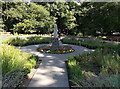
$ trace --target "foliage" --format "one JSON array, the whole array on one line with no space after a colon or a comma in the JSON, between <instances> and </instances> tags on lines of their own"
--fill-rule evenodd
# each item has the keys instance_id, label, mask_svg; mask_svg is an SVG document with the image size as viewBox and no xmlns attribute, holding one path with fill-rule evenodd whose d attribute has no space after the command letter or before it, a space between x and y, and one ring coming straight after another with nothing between
<instances>
[{"instance_id":1,"label":"foliage","mask_svg":"<svg viewBox=\"0 0 120 89\"><path fill-rule=\"evenodd\" d=\"M80 45L91 49L102 48L106 48L116 50L118 50L118 44L116 43L112 43L104 41L102 41L95 39L87 39L89 40L85 39L87 40L83 39L77 39L73 37L74 38L65 38L61 40L63 43L72 44L76 45Z\"/></svg>"},{"instance_id":2,"label":"foliage","mask_svg":"<svg viewBox=\"0 0 120 89\"><path fill-rule=\"evenodd\" d=\"M118 14L120 7L120 3L114 2L90 2L82 2L78 4L79 3L73 2L45 2L47 3L38 2L32 3L31 1L30 5L20 2L4 2L3 5L2 10L3 8L3 16L2 14L3 21L5 24L7 28L4 30L8 31L22 33L43 33L41 34L48 33L52 33L53 24L56 23L57 23L58 27L60 33L72 35L79 35L80 32L81 34L82 32L83 36L88 35L96 36L101 35L112 35L113 32L119 32L120 25L120 21L118 20L120 16L119 12Z\"/></svg>"},{"instance_id":3,"label":"foliage","mask_svg":"<svg viewBox=\"0 0 120 89\"><path fill-rule=\"evenodd\" d=\"M2 49L0 51L2 63L2 71L3 75L14 70L21 69L26 70L24 71L29 72L32 67L35 66L36 62L36 58L30 54L20 52L20 50L19 49L15 49L13 46L5 45L0 45L0 49Z\"/></svg>"},{"instance_id":4,"label":"foliage","mask_svg":"<svg viewBox=\"0 0 120 89\"><path fill-rule=\"evenodd\" d=\"M0 32L3 32L4 31L3 27L4 29L4 26L2 18L0 16Z\"/></svg>"},{"instance_id":5,"label":"foliage","mask_svg":"<svg viewBox=\"0 0 120 89\"><path fill-rule=\"evenodd\" d=\"M76 26L76 22L75 24L76 18L74 16L75 12L75 8L71 8L73 7L71 1L70 3L62 2L53 2L55 3L50 4L52 3L47 3L46 6L50 12L52 14L50 15L56 17L56 22L58 26L59 31L60 33L69 34L72 32L70 31L74 31L73 30ZM75 2L74 5L76 5Z\"/></svg>"},{"instance_id":6,"label":"foliage","mask_svg":"<svg viewBox=\"0 0 120 89\"><path fill-rule=\"evenodd\" d=\"M109 53L109 50L104 50L106 49L102 50L96 50L95 52L91 53L84 54L80 56L75 57L77 61L78 60L81 66L82 65L88 67L88 68L95 65L96 66L99 68L101 73L105 72L106 74L106 72L114 74L115 73L116 74L120 73L119 69L120 71L120 67L119 64L120 66L119 59L119 58L117 54L113 54L111 53L113 52Z\"/></svg>"},{"instance_id":7,"label":"foliage","mask_svg":"<svg viewBox=\"0 0 120 89\"><path fill-rule=\"evenodd\" d=\"M82 85L80 81L78 80L83 78L82 71L79 65L76 60L74 60L73 56L69 56L68 60L69 58L67 65L68 63L68 71L70 75L71 76L69 76L72 83L74 86L74 82L76 86L77 85L79 84Z\"/></svg>"},{"instance_id":8,"label":"foliage","mask_svg":"<svg viewBox=\"0 0 120 89\"><path fill-rule=\"evenodd\" d=\"M51 38L47 37L33 37L21 38L23 37L19 38L21 37L15 37L17 38L12 38L2 43L4 43L9 45L20 46L24 46L38 44L42 44L40 43L44 44L49 43L51 42Z\"/></svg>"},{"instance_id":9,"label":"foliage","mask_svg":"<svg viewBox=\"0 0 120 89\"><path fill-rule=\"evenodd\" d=\"M113 74L111 75L107 73L101 74L97 76L93 73L91 72L83 72L83 76L84 74L85 78L81 80L81 83L83 83L83 86L86 87L116 87L116 88L120 87L119 82L120 76L118 75Z\"/></svg>"},{"instance_id":10,"label":"foliage","mask_svg":"<svg viewBox=\"0 0 120 89\"><path fill-rule=\"evenodd\" d=\"M17 49L15 49L15 47L7 45L0 45L0 55L1 53L0 57L1 55L0 59L2 62L2 73L3 77L2 75L3 85L1 86L8 87L15 87L19 85L23 79L30 71L36 64L36 62L38 58L38 57L32 55L27 53L23 53L19 51L21 50Z\"/></svg>"},{"instance_id":11,"label":"foliage","mask_svg":"<svg viewBox=\"0 0 120 89\"><path fill-rule=\"evenodd\" d=\"M50 15L48 11L43 6L35 4L36 3L30 3L30 5L26 5L28 4L17 2L19 3L14 3L16 4L11 6L14 6L8 9L5 9L4 13L3 11L4 15L5 23L9 30L12 30L13 32L22 33L46 33L46 30L48 33L51 27L55 21L53 17L49 16ZM52 21L49 20L52 19ZM10 2L13 3L15 2Z\"/></svg>"},{"instance_id":12,"label":"foliage","mask_svg":"<svg viewBox=\"0 0 120 89\"><path fill-rule=\"evenodd\" d=\"M81 11L76 17L77 23L78 25L79 23L78 28L80 31L81 32L85 35L91 35L95 36L100 35L112 35L113 31L114 32L120 31L118 30L119 28L119 24L120 24L118 20L119 16L120 16L118 12L120 8L120 3L112 2L100 2L102 3L94 2L85 2L81 4L78 9ZM101 34L96 33L98 32Z\"/></svg>"},{"instance_id":13,"label":"foliage","mask_svg":"<svg viewBox=\"0 0 120 89\"><path fill-rule=\"evenodd\" d=\"M71 67L71 65L69 63L71 63L70 60L75 61L73 62L78 65L76 66L81 69L78 70L73 72L70 72L77 69L78 68L74 68L72 69L68 68L69 70L70 76L70 80L73 86L84 87L115 87L119 87L119 81L118 83L120 76L119 78L120 70L120 63L119 48L119 44L104 41L89 39L82 39L76 38L72 37L74 38L66 38L62 39L63 44L64 43L67 43L77 45L81 45L88 48L96 49L96 50L95 52L83 53L85 54L80 55L70 56L68 61L68 66ZM76 77L76 81L74 78L73 80L74 74L76 74L80 73L79 76ZM80 77L81 75L85 77L81 78ZM99 48L97 49L95 48Z\"/></svg>"},{"instance_id":14,"label":"foliage","mask_svg":"<svg viewBox=\"0 0 120 89\"><path fill-rule=\"evenodd\" d=\"M70 56L68 61L68 66L71 67L71 59L73 62L73 64L77 64L77 67L79 68L81 68L76 71L72 72L71 71L75 70L78 68L71 68L73 69L67 68L69 69L70 77L71 80L73 85L87 87L119 87L119 81L118 83L120 76L119 78L120 68L120 60L119 62L120 57L116 54L109 53L109 50L104 50L106 49L102 50L99 49L95 51L96 52L81 54L83 55ZM76 81L74 78L73 80L74 74L78 74L79 72L80 74L79 73L80 76L76 76ZM82 76L80 75L84 76L83 78L79 77Z\"/></svg>"}]
</instances>

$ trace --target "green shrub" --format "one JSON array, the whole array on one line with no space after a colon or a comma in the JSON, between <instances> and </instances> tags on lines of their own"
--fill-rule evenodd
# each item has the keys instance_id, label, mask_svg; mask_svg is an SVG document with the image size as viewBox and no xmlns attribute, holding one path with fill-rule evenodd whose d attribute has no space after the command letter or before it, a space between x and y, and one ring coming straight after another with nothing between
<instances>
[{"instance_id":1,"label":"green shrub","mask_svg":"<svg viewBox=\"0 0 120 89\"><path fill-rule=\"evenodd\" d=\"M70 56L68 59L68 64L69 68L70 78L72 82L72 84L76 86L91 87L119 87L119 83L118 82L120 78L119 76L118 78L120 71L120 55L119 57L120 51L120 44L108 42L96 40L86 40L71 38L65 38L61 40L63 41L61 42L69 44L79 45L92 49L96 49L95 52L86 53L81 55ZM108 77L107 78L103 75L106 73ZM82 75L84 77L79 77ZM90 76L86 76L86 74L88 75ZM75 66L75 67L73 66L74 64Z\"/></svg>"},{"instance_id":2,"label":"green shrub","mask_svg":"<svg viewBox=\"0 0 120 89\"><path fill-rule=\"evenodd\" d=\"M16 38L12 38L2 43L4 43L10 45L19 46L26 45L28 40L24 38L14 37Z\"/></svg>"},{"instance_id":3,"label":"green shrub","mask_svg":"<svg viewBox=\"0 0 120 89\"><path fill-rule=\"evenodd\" d=\"M25 70L27 69L29 72L32 68L32 67L36 65L36 61L35 57L30 54L26 53L19 52L21 51L19 49L15 49L13 46L5 45L0 45L0 51L1 57L0 57L2 61L2 71L3 75L14 70L20 69Z\"/></svg>"},{"instance_id":4,"label":"green shrub","mask_svg":"<svg viewBox=\"0 0 120 89\"><path fill-rule=\"evenodd\" d=\"M85 67L91 68L89 67L93 66L96 66L100 68L101 70L99 71L104 72L112 73L113 75L113 73L117 74L120 73L120 65L119 56L116 55L118 54L107 53L103 50L98 50L100 49L96 50L95 52L90 53L86 53L82 55L78 56L77 55L77 59L75 55L76 60L80 63L79 64L84 66Z\"/></svg>"},{"instance_id":5,"label":"green shrub","mask_svg":"<svg viewBox=\"0 0 120 89\"><path fill-rule=\"evenodd\" d=\"M43 44L41 43L45 44L47 43L47 44L51 42L51 38L47 37L29 37L25 38L19 37L15 37L17 38L12 38L2 43L4 43L9 45L20 46L24 46L38 44Z\"/></svg>"},{"instance_id":6,"label":"green shrub","mask_svg":"<svg viewBox=\"0 0 120 89\"><path fill-rule=\"evenodd\" d=\"M101 71L106 73L106 72L114 74L114 73L119 74L120 72L120 64L118 59L117 61L117 57L113 56L115 55L108 54L104 56L103 57L101 61L100 60L102 68Z\"/></svg>"},{"instance_id":7,"label":"green shrub","mask_svg":"<svg viewBox=\"0 0 120 89\"><path fill-rule=\"evenodd\" d=\"M105 74L96 75L91 72L83 72L84 78L84 79L78 81L81 81L83 85L83 87L117 87L115 88L120 87L119 82L120 76L119 75L104 73Z\"/></svg>"},{"instance_id":8,"label":"green shrub","mask_svg":"<svg viewBox=\"0 0 120 89\"><path fill-rule=\"evenodd\" d=\"M32 55L27 53L20 52L20 50L19 49L15 49L15 47L14 46L6 45L2 44L1 46L0 44L0 59L2 63L2 73L3 77L2 75L3 85L1 86L6 87L17 87L20 83L21 85L21 83L25 77L36 64L36 62L38 58L38 57Z\"/></svg>"},{"instance_id":9,"label":"green shrub","mask_svg":"<svg viewBox=\"0 0 120 89\"><path fill-rule=\"evenodd\" d=\"M83 55L69 56L68 60L68 64L69 68L68 69L70 74L70 78L72 82L72 85L78 86L89 87L99 87L97 86L102 87L117 87L119 86L118 81L119 78L120 80L120 77L118 77L120 72L120 56L117 55L119 54L114 54L114 55L106 49L106 50L100 49L102 50L98 49L95 52L82 54ZM107 77L108 75L107 80L104 75L104 74L108 74ZM97 68L97 71L96 70ZM97 73L97 76L96 74ZM80 77L81 76L83 77Z\"/></svg>"},{"instance_id":10,"label":"green shrub","mask_svg":"<svg viewBox=\"0 0 120 89\"><path fill-rule=\"evenodd\" d=\"M61 40L63 43L69 44L80 45L86 47L90 49L103 48L107 48L115 50L118 50L118 44L114 43L107 42L98 40L85 40L81 39L69 38L65 38Z\"/></svg>"},{"instance_id":11,"label":"green shrub","mask_svg":"<svg viewBox=\"0 0 120 89\"><path fill-rule=\"evenodd\" d=\"M82 71L81 71L81 68L79 67L79 64L76 62L76 60L74 60L74 58L72 56L69 56L69 60L68 60L68 70L70 75L70 80L72 80L73 83L77 83L77 84L80 84L80 82L77 80L83 78ZM82 85L82 84L81 85Z\"/></svg>"}]
</instances>

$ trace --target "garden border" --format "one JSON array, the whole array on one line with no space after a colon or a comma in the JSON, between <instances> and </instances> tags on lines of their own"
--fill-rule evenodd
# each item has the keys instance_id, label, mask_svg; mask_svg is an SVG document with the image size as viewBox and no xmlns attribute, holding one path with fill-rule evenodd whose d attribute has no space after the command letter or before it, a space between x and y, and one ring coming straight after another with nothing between
<instances>
[{"instance_id":1,"label":"garden border","mask_svg":"<svg viewBox=\"0 0 120 89\"><path fill-rule=\"evenodd\" d=\"M84 87L74 86L72 86L70 79L70 74L68 70L68 61L65 61L66 65L66 67L68 78L69 88L72 89L76 89L76 88L80 89L84 89Z\"/></svg>"},{"instance_id":2,"label":"garden border","mask_svg":"<svg viewBox=\"0 0 120 89\"><path fill-rule=\"evenodd\" d=\"M42 60L39 60L39 57L36 62L37 62L35 66L32 70L27 76L29 77L25 78L25 80L23 80L23 81L18 88L22 88L20 87L24 88L27 88L29 86L30 82L37 71L37 68L38 70L40 63L41 65Z\"/></svg>"}]
</instances>

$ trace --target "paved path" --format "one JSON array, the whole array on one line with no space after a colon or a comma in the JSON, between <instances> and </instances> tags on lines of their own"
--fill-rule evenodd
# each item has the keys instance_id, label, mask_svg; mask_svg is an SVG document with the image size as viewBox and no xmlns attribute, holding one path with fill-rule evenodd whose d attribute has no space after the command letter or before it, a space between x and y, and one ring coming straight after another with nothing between
<instances>
[{"instance_id":1,"label":"paved path","mask_svg":"<svg viewBox=\"0 0 120 89\"><path fill-rule=\"evenodd\" d=\"M39 45L30 45L32 46L27 46L19 48L22 50L20 51L27 52L33 54L34 54L40 57L40 60L42 60L42 62L39 66L39 67L36 72L31 81L30 82L29 87L64 87L69 88L68 78L67 74L65 61L67 61L67 57L70 55L72 55L81 54L85 52L88 52L93 51L86 48L79 46L70 45L74 48L72 49L75 49L75 52L67 54L49 54L37 52L36 49L37 49ZM63 44L66 45L68 44Z\"/></svg>"}]
</instances>

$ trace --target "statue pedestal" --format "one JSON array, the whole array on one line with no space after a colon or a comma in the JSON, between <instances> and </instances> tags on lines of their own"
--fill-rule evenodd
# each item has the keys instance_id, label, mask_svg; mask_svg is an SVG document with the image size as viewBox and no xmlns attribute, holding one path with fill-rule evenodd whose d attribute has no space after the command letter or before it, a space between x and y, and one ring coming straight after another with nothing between
<instances>
[{"instance_id":1,"label":"statue pedestal","mask_svg":"<svg viewBox=\"0 0 120 89\"><path fill-rule=\"evenodd\" d=\"M58 49L59 49L59 42L58 38L53 38L52 46L51 50L54 51Z\"/></svg>"}]
</instances>

